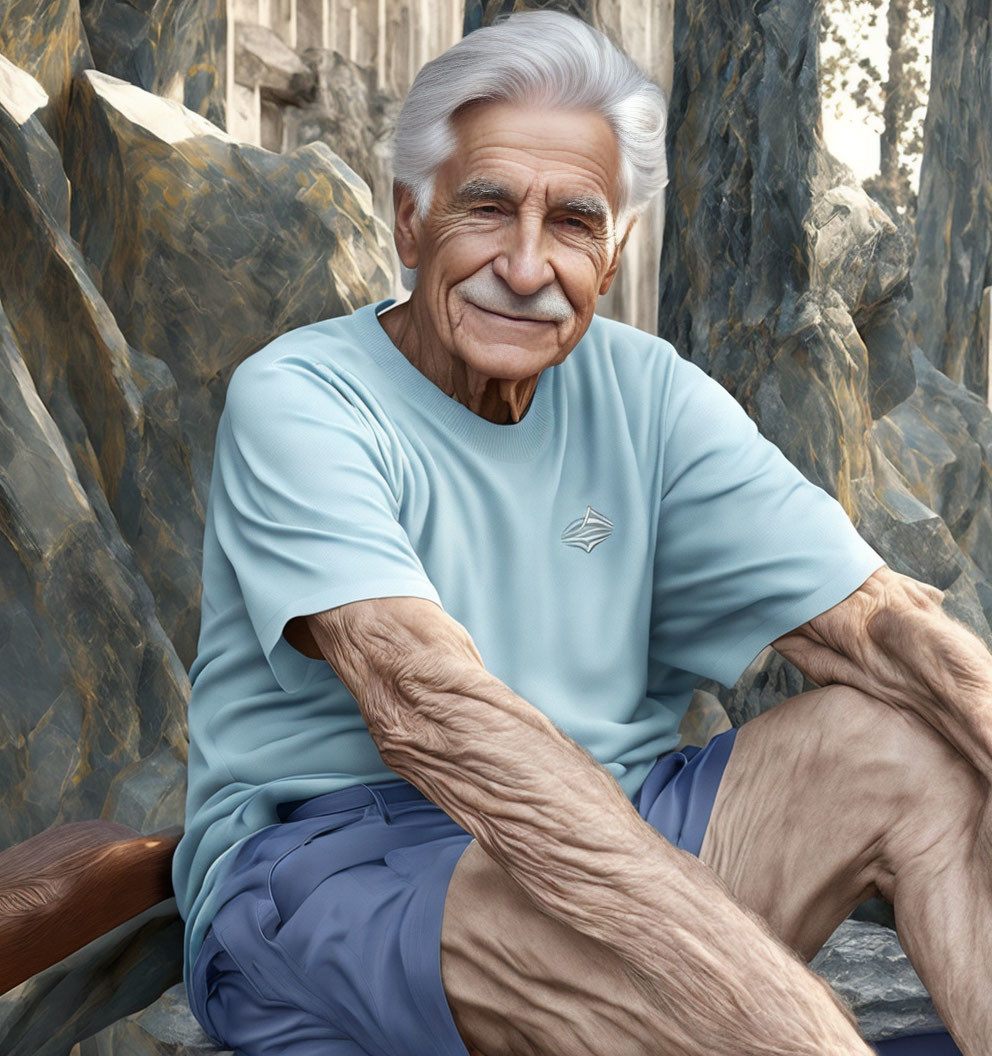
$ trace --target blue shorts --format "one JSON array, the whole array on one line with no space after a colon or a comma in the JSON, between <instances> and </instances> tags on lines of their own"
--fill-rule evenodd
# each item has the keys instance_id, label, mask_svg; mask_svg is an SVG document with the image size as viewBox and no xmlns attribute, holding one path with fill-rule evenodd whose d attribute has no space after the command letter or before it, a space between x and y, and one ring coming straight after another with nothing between
<instances>
[{"instance_id":1,"label":"blue shorts","mask_svg":"<svg viewBox=\"0 0 992 1056\"><path fill-rule=\"evenodd\" d=\"M286 822L260 831L243 843L222 882L224 903L216 913L191 971L189 999L193 1013L216 1044L249 1056L468 1056L443 991L440 963L440 935L445 898L451 874L471 835L405 780L349 787L285 811ZM660 757L632 801L641 815L672 842L698 855L716 791L737 732L732 729L712 739L705 748L687 747Z\"/></svg>"},{"instance_id":2,"label":"blue shorts","mask_svg":"<svg viewBox=\"0 0 992 1056\"><path fill-rule=\"evenodd\" d=\"M192 969L188 996L193 1014L217 1045L243 1056L467 1056L468 1051L457 1030L443 989L440 965L440 934L447 887L459 857L472 837L408 782L402 780L351 787L283 808L284 823L261 830L242 845L222 882L224 903L216 913ZM698 855L715 797L737 732L734 728L714 737L704 748L687 747L659 758L632 801L641 816L676 846Z\"/></svg>"}]
</instances>

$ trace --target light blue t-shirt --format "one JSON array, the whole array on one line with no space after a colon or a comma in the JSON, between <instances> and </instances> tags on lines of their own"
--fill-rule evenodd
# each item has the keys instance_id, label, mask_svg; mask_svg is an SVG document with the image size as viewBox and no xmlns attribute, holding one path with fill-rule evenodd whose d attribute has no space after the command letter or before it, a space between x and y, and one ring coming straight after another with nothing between
<instances>
[{"instance_id":1,"label":"light blue t-shirt","mask_svg":"<svg viewBox=\"0 0 992 1056\"><path fill-rule=\"evenodd\" d=\"M239 841L277 821L276 806L356 784L398 778L384 765L350 693L325 661L306 658L281 636L288 619L368 598L406 595L435 600L469 631L488 669L608 767L631 799L659 755L674 748L697 675L731 684L770 641L847 597L883 562L857 534L841 506L791 465L727 392L663 340L598 316L564 363L543 370L526 414L517 424L495 425L451 398L416 369L390 341L376 316L391 300L286 332L240 364L232 376L218 427L204 538L201 630L191 676L189 778L185 833L174 857L173 880L186 928L185 977L216 907L217 882Z\"/></svg>"}]
</instances>

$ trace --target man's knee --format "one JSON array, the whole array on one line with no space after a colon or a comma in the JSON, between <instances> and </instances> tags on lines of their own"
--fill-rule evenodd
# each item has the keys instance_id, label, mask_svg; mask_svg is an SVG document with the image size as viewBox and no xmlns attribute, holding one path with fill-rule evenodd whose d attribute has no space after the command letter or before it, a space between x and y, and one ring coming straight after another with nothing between
<instances>
[{"instance_id":1,"label":"man's knee","mask_svg":"<svg viewBox=\"0 0 992 1056\"><path fill-rule=\"evenodd\" d=\"M895 862L925 852L930 841L967 831L976 832L987 796L986 784L975 769L934 727L912 712L884 702L851 686L833 685L799 696L781 705L795 727L790 741L794 746L793 775L815 787L826 803L845 804L862 815L862 830L875 845L882 882Z\"/></svg>"},{"instance_id":2,"label":"man's knee","mask_svg":"<svg viewBox=\"0 0 992 1056\"><path fill-rule=\"evenodd\" d=\"M921 721L853 687L832 685L796 696L745 724L738 733L738 743L747 743L748 770L758 775L769 772L769 763L795 786L781 789L783 796L792 796L799 787L816 790L817 801L838 806L851 800L864 800L865 809L900 810L908 805L904 800L919 791L918 769L941 752L938 735Z\"/></svg>"},{"instance_id":3,"label":"man's knee","mask_svg":"<svg viewBox=\"0 0 992 1056\"><path fill-rule=\"evenodd\" d=\"M835 766L871 766L877 773L879 786L885 780L891 790L914 798L927 790L920 778L938 771L951 773L955 781L977 773L957 750L931 725L911 711L884 702L856 688L834 684L806 696L816 697L813 728L823 735L823 745Z\"/></svg>"},{"instance_id":4,"label":"man's knee","mask_svg":"<svg viewBox=\"0 0 992 1056\"><path fill-rule=\"evenodd\" d=\"M926 857L939 845L972 838L988 828L987 789L981 775L934 727L914 713L885 703L852 687L835 686L824 689L821 704L824 720L833 733L833 764L846 769L853 766L868 775L873 792L871 809L880 811L883 824L879 850L879 889L891 899L894 875Z\"/></svg>"}]
</instances>

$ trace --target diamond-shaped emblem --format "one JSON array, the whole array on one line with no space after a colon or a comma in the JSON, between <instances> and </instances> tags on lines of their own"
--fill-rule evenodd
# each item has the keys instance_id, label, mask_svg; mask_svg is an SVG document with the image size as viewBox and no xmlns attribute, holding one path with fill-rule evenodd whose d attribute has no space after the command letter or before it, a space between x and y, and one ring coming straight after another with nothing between
<instances>
[{"instance_id":1,"label":"diamond-shaped emblem","mask_svg":"<svg viewBox=\"0 0 992 1056\"><path fill-rule=\"evenodd\" d=\"M613 522L588 505L584 516L572 522L566 527L561 536L562 541L567 545L581 548L587 553L606 539L613 531Z\"/></svg>"}]
</instances>

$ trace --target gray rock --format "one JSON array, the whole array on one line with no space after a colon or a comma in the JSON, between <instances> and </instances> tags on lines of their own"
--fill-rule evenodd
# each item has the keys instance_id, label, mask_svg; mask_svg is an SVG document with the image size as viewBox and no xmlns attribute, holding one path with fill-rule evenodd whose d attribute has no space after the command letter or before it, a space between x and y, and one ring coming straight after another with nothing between
<instances>
[{"instance_id":1,"label":"gray rock","mask_svg":"<svg viewBox=\"0 0 992 1056\"><path fill-rule=\"evenodd\" d=\"M123 768L111 781L103 814L104 818L123 824L143 833L157 832L173 826L182 826L185 820L186 768L185 754L177 751L170 746L163 746Z\"/></svg>"},{"instance_id":2,"label":"gray rock","mask_svg":"<svg viewBox=\"0 0 992 1056\"><path fill-rule=\"evenodd\" d=\"M868 400L871 417L878 418L910 395L916 385L907 332L909 286L907 272L912 250L902 233L880 205L868 196L850 170L828 153L820 153L812 177L813 197L809 219L814 229L813 248L817 283L840 295L846 312L833 314L841 330L865 345L868 361Z\"/></svg>"},{"instance_id":3,"label":"gray rock","mask_svg":"<svg viewBox=\"0 0 992 1056\"><path fill-rule=\"evenodd\" d=\"M312 95L297 106L283 109L282 118L285 149L291 151L306 143L323 142L367 183L372 193L375 216L386 218L392 217L392 177L388 151L388 141L394 127L400 101L382 88L373 69L353 63L337 52L318 48L306 48L299 58L311 72L315 87ZM391 231L386 237L387 245L391 243Z\"/></svg>"},{"instance_id":4,"label":"gray rock","mask_svg":"<svg viewBox=\"0 0 992 1056\"><path fill-rule=\"evenodd\" d=\"M786 661L772 647L766 647L751 663L733 687L727 687L705 679L698 684L697 690L711 694L717 698L727 713L733 725L738 726L771 708L783 700L813 688L795 666Z\"/></svg>"},{"instance_id":5,"label":"gray rock","mask_svg":"<svg viewBox=\"0 0 992 1056\"><path fill-rule=\"evenodd\" d=\"M680 739L679 748L688 745L704 746L716 735L730 728L732 724L726 710L717 693L702 687L697 687L679 728Z\"/></svg>"},{"instance_id":6,"label":"gray rock","mask_svg":"<svg viewBox=\"0 0 992 1056\"><path fill-rule=\"evenodd\" d=\"M33 0L6 0L0 7L0 53L38 82L48 96L39 117L49 136L59 144L72 77L82 70L93 66L93 60L82 24L78 0L47 0L43 3Z\"/></svg>"},{"instance_id":7,"label":"gray rock","mask_svg":"<svg viewBox=\"0 0 992 1056\"><path fill-rule=\"evenodd\" d=\"M216 1049L189 1009L184 985L179 983L168 990L146 1009L117 1022L79 1045L79 1056L229 1056L229 1050Z\"/></svg>"},{"instance_id":8,"label":"gray rock","mask_svg":"<svg viewBox=\"0 0 992 1056\"><path fill-rule=\"evenodd\" d=\"M81 0L83 22L96 68L148 91L172 98L222 128L226 127L225 78L227 30L227 5L225 0Z\"/></svg>"},{"instance_id":9,"label":"gray rock","mask_svg":"<svg viewBox=\"0 0 992 1056\"><path fill-rule=\"evenodd\" d=\"M12 176L15 172L23 182L25 191L54 222L63 228L68 225L69 209L69 194L59 155L50 136L46 117L51 118L49 97L39 82L0 53L0 110L4 111L0 124L4 154L8 157L6 166Z\"/></svg>"},{"instance_id":10,"label":"gray rock","mask_svg":"<svg viewBox=\"0 0 992 1056\"><path fill-rule=\"evenodd\" d=\"M127 1015L145 1008L181 979L182 924L173 898L134 918L0 997L0 1056L65 1056L76 1043L82 1041Z\"/></svg>"},{"instance_id":11,"label":"gray rock","mask_svg":"<svg viewBox=\"0 0 992 1056\"><path fill-rule=\"evenodd\" d=\"M164 628L187 664L191 649L199 588L199 540L202 535L202 511L190 500L193 484L178 417L176 381L166 364L128 344L112 316L89 265L67 232L69 187L58 150L33 116L19 119L27 94L24 73L19 71L0 98L0 154L8 177L0 182L0 196L5 222L0 233L0 284L9 321L38 393L65 439L82 484L119 560L138 571L152 588ZM73 212L80 205L73 186Z\"/></svg>"},{"instance_id":12,"label":"gray rock","mask_svg":"<svg viewBox=\"0 0 992 1056\"><path fill-rule=\"evenodd\" d=\"M188 496L172 505L170 520L184 536L188 550L198 558L216 426L230 374L241 360L278 334L299 325L350 311L388 292L391 277L387 254L374 221L368 189L324 144L311 144L284 156L237 143L212 124L182 106L95 71L86 71L78 82L67 130L66 165L73 188L73 233L93 269L101 275L107 303L123 333L135 346L168 364L181 394L177 411L193 478L195 502ZM181 639L180 654L188 664L194 656L198 598L186 592L187 608L172 640Z\"/></svg>"},{"instance_id":13,"label":"gray rock","mask_svg":"<svg viewBox=\"0 0 992 1056\"><path fill-rule=\"evenodd\" d=\"M943 518L957 544L969 555L986 577L992 575L992 420L985 402L935 368L918 348L913 356L918 384L912 395L875 423L871 429L882 451L907 482L914 495Z\"/></svg>"},{"instance_id":14,"label":"gray rock","mask_svg":"<svg viewBox=\"0 0 992 1056\"><path fill-rule=\"evenodd\" d=\"M0 696L3 700L0 746L0 846L23 840L53 823L100 817L111 781L121 769L161 744L185 757L184 711L189 681L156 617L154 599L118 540L108 535L89 501L59 431L35 389L9 325L0 308L0 514L6 529L0 540L0 660Z\"/></svg>"},{"instance_id":15,"label":"gray rock","mask_svg":"<svg viewBox=\"0 0 992 1056\"><path fill-rule=\"evenodd\" d=\"M0 281L5 299L0 314L0 514L6 527L0 544L0 657L0 695L6 702L0 746L1 846L27 837L56 822L100 817L112 778L119 770L162 745L184 758L187 675L159 619L156 601L142 573L152 567L182 593L199 591L196 558L169 525L167 507L178 480L188 498L193 486L180 455L174 384L168 371L126 345L77 247L67 235L69 188L57 149L38 119L45 93L33 79L0 55ZM121 531L133 538L145 531L144 569Z\"/></svg>"},{"instance_id":16,"label":"gray rock","mask_svg":"<svg viewBox=\"0 0 992 1056\"><path fill-rule=\"evenodd\" d=\"M859 511L859 532L885 557L890 567L897 571L932 584L945 592L944 608L949 614L967 625L992 648L989 620L992 615L992 589L977 564L957 545L944 521L910 492L904 480L878 447L873 436L868 437L872 476L856 482L855 500Z\"/></svg>"},{"instance_id":17,"label":"gray rock","mask_svg":"<svg viewBox=\"0 0 992 1056\"><path fill-rule=\"evenodd\" d=\"M253 89L257 87L271 97L286 102L298 104L312 96L315 86L314 73L275 32L265 26L239 21L235 25L236 53L235 58L235 79L239 84Z\"/></svg>"},{"instance_id":18,"label":"gray rock","mask_svg":"<svg viewBox=\"0 0 992 1056\"><path fill-rule=\"evenodd\" d=\"M848 919L839 927L810 964L810 968L825 978L856 1014L862 1035L868 1040L874 1041L942 1030L943 1024L936 1012L926 990L902 949L894 932L877 924Z\"/></svg>"}]
</instances>

